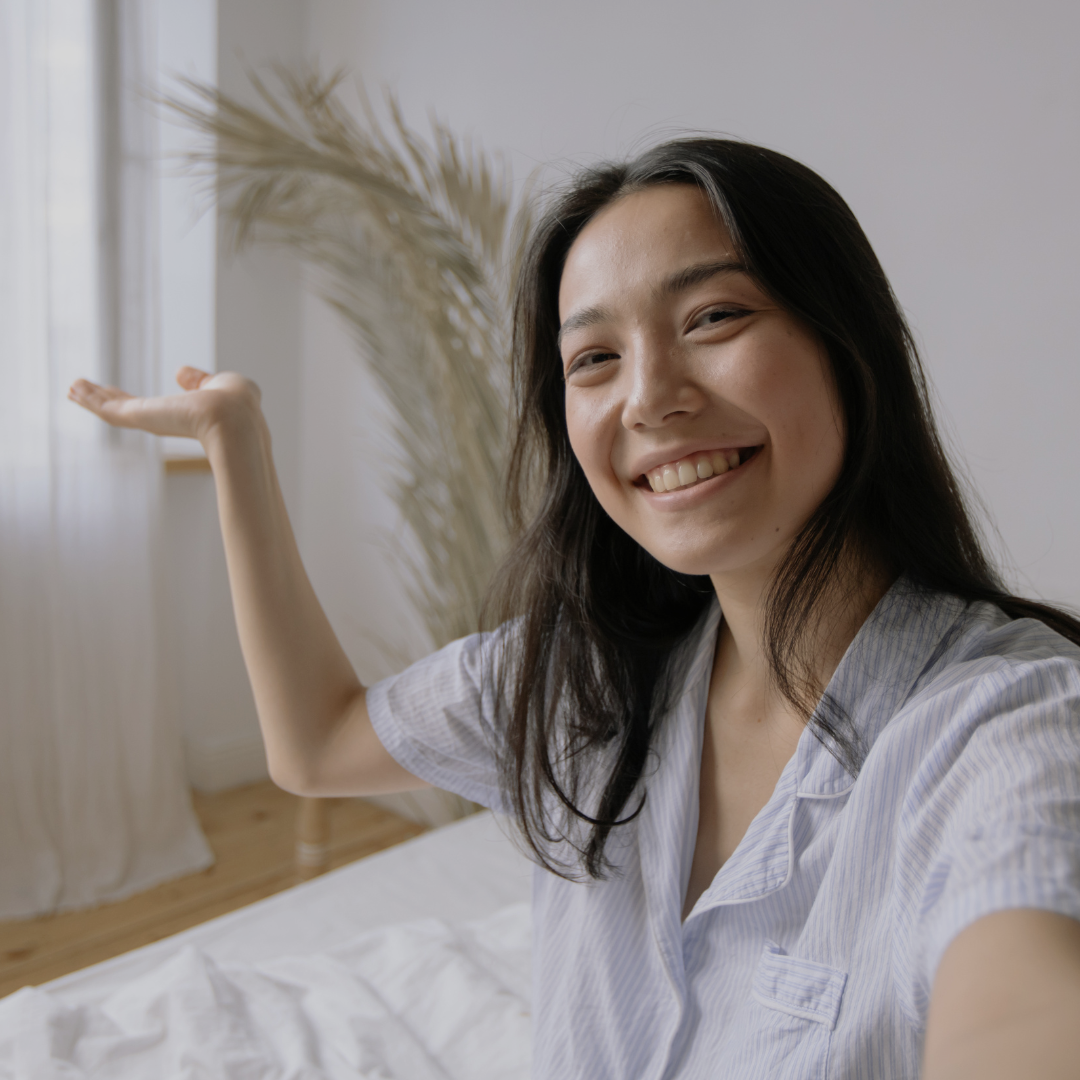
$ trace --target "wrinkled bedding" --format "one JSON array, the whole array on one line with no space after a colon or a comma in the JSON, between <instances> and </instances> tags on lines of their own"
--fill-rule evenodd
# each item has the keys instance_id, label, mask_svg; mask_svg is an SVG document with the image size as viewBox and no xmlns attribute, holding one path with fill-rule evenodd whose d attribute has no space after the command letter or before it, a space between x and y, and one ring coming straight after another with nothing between
<instances>
[{"instance_id":1,"label":"wrinkled bedding","mask_svg":"<svg viewBox=\"0 0 1080 1080\"><path fill-rule=\"evenodd\" d=\"M516 903L482 919L458 924L430 918L368 931L325 951L248 963L216 960L195 945L183 944L149 970L95 1002L73 1004L45 987L24 989L0 1001L0 1080L325 1080L376 1078L380 1080L526 1080L530 1061L530 905Z\"/></svg>"}]
</instances>

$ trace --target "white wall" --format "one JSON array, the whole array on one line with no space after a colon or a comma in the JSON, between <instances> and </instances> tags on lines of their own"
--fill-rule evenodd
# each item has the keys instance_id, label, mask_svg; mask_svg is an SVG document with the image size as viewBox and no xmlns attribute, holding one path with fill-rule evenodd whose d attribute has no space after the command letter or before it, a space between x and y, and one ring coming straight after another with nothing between
<instances>
[{"instance_id":1,"label":"white wall","mask_svg":"<svg viewBox=\"0 0 1080 1080\"><path fill-rule=\"evenodd\" d=\"M631 1L555 0L529 4L490 0L308 0L308 50L328 68L345 63L375 89L383 82L396 90L412 123L421 125L432 108L455 128L509 154L518 177L543 164L549 175L689 129L731 133L784 151L821 172L847 198L872 240L912 322L941 401L940 418L1001 530L1019 589L1080 604L1080 501L1075 475L1080 456L1080 371L1071 320L1080 286L1080 215L1076 208L1080 163L1080 6L1068 0L876 3L867 0ZM393 517L373 489L374 458L356 455L369 391L351 366L349 347L322 312L309 307L305 327L305 534L318 581L336 590L334 617L350 637L352 651L374 670L379 662L360 638L385 626L396 597L371 534Z\"/></svg>"},{"instance_id":2,"label":"white wall","mask_svg":"<svg viewBox=\"0 0 1080 1080\"><path fill-rule=\"evenodd\" d=\"M164 503L165 552L162 627L172 691L186 746L189 778L201 790L219 790L266 776L265 754L234 624L211 475L184 474L166 476ZM234 257L219 243L216 271L214 348L217 369L242 371L260 384L286 502L295 517L299 514L301 346L301 277L299 268L289 256L262 248ZM217 0L218 74L220 88L234 97L252 98L245 72L278 61L294 65L302 59L304 43L304 6L289 0Z\"/></svg>"}]
</instances>

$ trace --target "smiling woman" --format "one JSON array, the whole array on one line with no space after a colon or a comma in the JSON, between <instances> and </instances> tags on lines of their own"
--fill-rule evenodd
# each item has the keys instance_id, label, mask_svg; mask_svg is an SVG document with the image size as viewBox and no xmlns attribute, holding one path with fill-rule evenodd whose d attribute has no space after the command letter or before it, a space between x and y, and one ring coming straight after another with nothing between
<instances>
[{"instance_id":1,"label":"smiling woman","mask_svg":"<svg viewBox=\"0 0 1080 1080\"><path fill-rule=\"evenodd\" d=\"M180 398L142 399L80 382L72 396L111 423L200 438L214 469L240 632L275 780L303 794L371 794L431 783L513 815L534 857L535 1075L543 1077L905 1077L926 1076L1068 1076L1080 1053L1074 1021L1080 1002L1080 624L1058 609L1010 596L985 556L936 433L911 336L874 253L846 204L820 177L780 154L736 142L702 139L665 143L632 162L585 171L537 226L518 284L514 346L517 423L508 494L519 537L492 596L492 625L366 691L355 678L307 582L279 495L257 388L245 378L184 370Z\"/></svg>"}]
</instances>

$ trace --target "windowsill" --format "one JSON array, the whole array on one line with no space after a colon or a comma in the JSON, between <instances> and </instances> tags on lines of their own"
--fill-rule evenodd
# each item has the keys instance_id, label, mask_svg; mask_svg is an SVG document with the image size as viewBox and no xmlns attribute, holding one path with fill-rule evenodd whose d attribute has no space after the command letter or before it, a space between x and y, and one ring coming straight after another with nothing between
<instances>
[{"instance_id":1,"label":"windowsill","mask_svg":"<svg viewBox=\"0 0 1080 1080\"><path fill-rule=\"evenodd\" d=\"M163 459L166 474L208 473L212 470L209 461L205 456L168 456Z\"/></svg>"}]
</instances>

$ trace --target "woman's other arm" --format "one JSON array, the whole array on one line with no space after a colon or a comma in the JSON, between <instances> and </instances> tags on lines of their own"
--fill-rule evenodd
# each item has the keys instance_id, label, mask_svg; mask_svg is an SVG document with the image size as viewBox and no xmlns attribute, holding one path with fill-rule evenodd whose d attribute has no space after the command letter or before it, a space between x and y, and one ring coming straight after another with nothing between
<instances>
[{"instance_id":1,"label":"woman's other arm","mask_svg":"<svg viewBox=\"0 0 1080 1080\"><path fill-rule=\"evenodd\" d=\"M270 435L262 413L258 388L249 380L231 373L213 375L185 367L176 379L188 393L171 397L138 398L81 380L74 384L68 396L112 425L200 439L214 474L232 597L243 654L252 685L272 778L280 787L304 795L355 795L385 793L428 786L398 765L378 740L367 713L364 692L320 605L301 562L272 461Z\"/></svg>"},{"instance_id":2,"label":"woman's other arm","mask_svg":"<svg viewBox=\"0 0 1080 1080\"><path fill-rule=\"evenodd\" d=\"M985 915L959 934L944 953L933 985L924 1052L924 1080L1078 1080L1080 1076L1080 922L1066 916L1038 910L1020 909Z\"/></svg>"}]
</instances>

